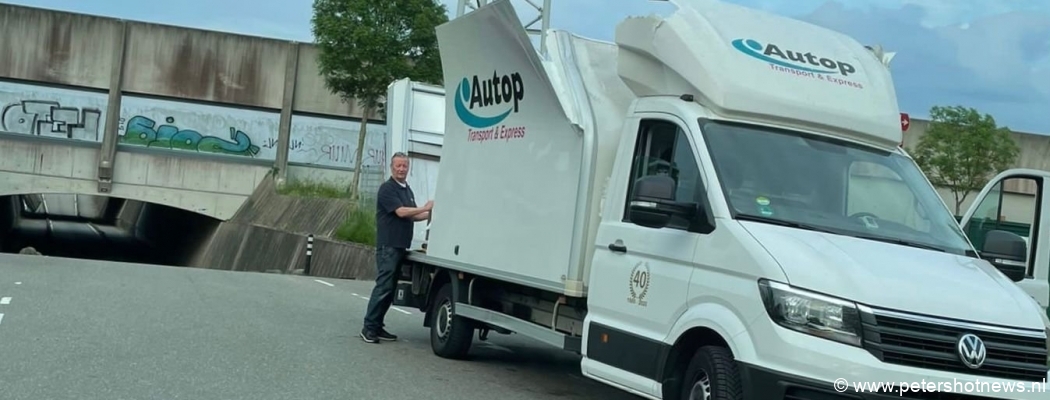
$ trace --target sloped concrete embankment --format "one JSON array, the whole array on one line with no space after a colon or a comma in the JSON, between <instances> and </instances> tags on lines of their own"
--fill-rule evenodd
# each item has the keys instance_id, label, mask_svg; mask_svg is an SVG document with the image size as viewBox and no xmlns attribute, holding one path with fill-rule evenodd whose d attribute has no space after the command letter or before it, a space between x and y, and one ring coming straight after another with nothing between
<instances>
[{"instance_id":1,"label":"sloped concrete embankment","mask_svg":"<svg viewBox=\"0 0 1050 400\"><path fill-rule=\"evenodd\" d=\"M314 234L314 243L309 276L342 279L374 279L374 249L369 246L333 240L334 233L345 219L350 202L343 200L278 195L272 176L264 179L234 217L219 226L191 262L191 267L240 271L296 273L306 268L307 235Z\"/></svg>"}]
</instances>

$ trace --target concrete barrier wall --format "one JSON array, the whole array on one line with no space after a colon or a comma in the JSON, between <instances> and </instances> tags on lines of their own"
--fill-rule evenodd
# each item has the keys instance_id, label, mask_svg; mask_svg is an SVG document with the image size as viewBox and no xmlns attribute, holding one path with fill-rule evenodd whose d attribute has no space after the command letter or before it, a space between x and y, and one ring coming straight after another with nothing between
<instances>
[{"instance_id":1,"label":"concrete barrier wall","mask_svg":"<svg viewBox=\"0 0 1050 400\"><path fill-rule=\"evenodd\" d=\"M210 239L210 243L189 266L200 268L253 272L304 273L307 260L306 249L307 235L288 232L262 226L233 222L224 222ZM315 237L313 255L310 260L310 276L340 279L370 280L375 278L374 249L368 246L338 241L322 237Z\"/></svg>"},{"instance_id":2,"label":"concrete barrier wall","mask_svg":"<svg viewBox=\"0 0 1050 400\"><path fill-rule=\"evenodd\" d=\"M232 222L255 225L305 235L313 234L318 237L331 237L346 218L350 202L340 199L314 198L279 195L272 175L262 181L253 193L233 218Z\"/></svg>"},{"instance_id":3,"label":"concrete barrier wall","mask_svg":"<svg viewBox=\"0 0 1050 400\"><path fill-rule=\"evenodd\" d=\"M85 87L105 90L109 89L114 57L119 51L115 41L122 33L122 22L115 19L60 12L3 4L0 8L0 52L0 77Z\"/></svg>"},{"instance_id":4,"label":"concrete barrier wall","mask_svg":"<svg viewBox=\"0 0 1050 400\"><path fill-rule=\"evenodd\" d=\"M306 246L308 235L314 235L314 248L310 271L311 276L345 279L373 279L375 275L373 247L336 240L331 237L345 219L349 204L347 200L285 196L277 193L273 177L269 176L263 180L238 213L229 221L223 222L190 262L191 267L241 271L293 273L306 269Z\"/></svg>"}]
</instances>

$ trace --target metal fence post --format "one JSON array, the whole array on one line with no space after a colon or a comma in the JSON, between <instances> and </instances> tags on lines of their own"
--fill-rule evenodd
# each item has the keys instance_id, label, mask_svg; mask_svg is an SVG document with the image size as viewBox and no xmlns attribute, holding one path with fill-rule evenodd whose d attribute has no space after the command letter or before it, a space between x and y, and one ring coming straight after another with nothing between
<instances>
[{"instance_id":1,"label":"metal fence post","mask_svg":"<svg viewBox=\"0 0 1050 400\"><path fill-rule=\"evenodd\" d=\"M304 275L310 276L311 271L311 265L313 250L313 234L309 234L307 238L306 260L305 262Z\"/></svg>"}]
</instances>

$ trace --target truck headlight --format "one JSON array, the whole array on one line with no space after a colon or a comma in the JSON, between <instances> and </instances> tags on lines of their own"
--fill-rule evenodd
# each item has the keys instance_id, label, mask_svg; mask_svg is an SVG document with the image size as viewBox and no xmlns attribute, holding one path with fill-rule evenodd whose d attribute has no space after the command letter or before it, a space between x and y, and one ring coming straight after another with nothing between
<instances>
[{"instance_id":1,"label":"truck headlight","mask_svg":"<svg viewBox=\"0 0 1050 400\"><path fill-rule=\"evenodd\" d=\"M859 347L862 341L862 336L859 311L855 303L848 301L792 287L782 283L763 279L759 281L761 296L767 311L772 320L785 328Z\"/></svg>"}]
</instances>

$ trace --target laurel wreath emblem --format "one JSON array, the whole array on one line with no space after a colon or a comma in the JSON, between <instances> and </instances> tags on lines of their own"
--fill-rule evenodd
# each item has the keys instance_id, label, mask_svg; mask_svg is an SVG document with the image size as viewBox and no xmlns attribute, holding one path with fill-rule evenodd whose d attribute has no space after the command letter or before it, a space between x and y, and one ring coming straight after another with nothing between
<instances>
[{"instance_id":1,"label":"laurel wreath emblem","mask_svg":"<svg viewBox=\"0 0 1050 400\"><path fill-rule=\"evenodd\" d=\"M636 299L639 304L647 294L649 287L649 269L647 265L645 265L646 275L646 279L640 294L635 289L635 278L638 273L640 267L644 266L644 262L639 262L634 267L628 277L629 289L632 301L633 303Z\"/></svg>"}]
</instances>

